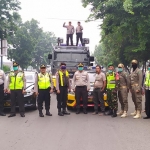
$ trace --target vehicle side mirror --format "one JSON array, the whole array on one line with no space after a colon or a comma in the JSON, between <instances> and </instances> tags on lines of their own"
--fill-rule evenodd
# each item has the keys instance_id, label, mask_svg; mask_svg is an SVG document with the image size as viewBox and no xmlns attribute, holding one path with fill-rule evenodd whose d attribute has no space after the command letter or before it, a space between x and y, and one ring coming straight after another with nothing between
<instances>
[{"instance_id":1,"label":"vehicle side mirror","mask_svg":"<svg viewBox=\"0 0 150 150\"><path fill-rule=\"evenodd\" d=\"M90 66L93 66L93 63L90 63Z\"/></svg>"},{"instance_id":2,"label":"vehicle side mirror","mask_svg":"<svg viewBox=\"0 0 150 150\"><path fill-rule=\"evenodd\" d=\"M52 54L49 54L48 57L48 59L52 59Z\"/></svg>"},{"instance_id":3,"label":"vehicle side mirror","mask_svg":"<svg viewBox=\"0 0 150 150\"><path fill-rule=\"evenodd\" d=\"M94 56L90 56L90 61L94 61Z\"/></svg>"}]
</instances>

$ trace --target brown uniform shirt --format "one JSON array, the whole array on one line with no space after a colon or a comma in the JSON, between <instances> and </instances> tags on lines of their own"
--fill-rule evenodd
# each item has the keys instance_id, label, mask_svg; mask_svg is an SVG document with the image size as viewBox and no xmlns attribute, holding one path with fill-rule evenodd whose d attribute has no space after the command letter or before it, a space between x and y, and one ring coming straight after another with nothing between
<instances>
[{"instance_id":1,"label":"brown uniform shirt","mask_svg":"<svg viewBox=\"0 0 150 150\"><path fill-rule=\"evenodd\" d=\"M90 89L90 85L89 76L87 72L85 71L79 72L81 71L76 71L73 77L72 84L72 89L75 89L75 86L87 86L87 89Z\"/></svg>"},{"instance_id":2,"label":"brown uniform shirt","mask_svg":"<svg viewBox=\"0 0 150 150\"><path fill-rule=\"evenodd\" d=\"M94 87L97 88L102 88L103 86L104 81L106 81L106 77L104 73L102 71L100 74L96 74L95 79Z\"/></svg>"},{"instance_id":3,"label":"brown uniform shirt","mask_svg":"<svg viewBox=\"0 0 150 150\"><path fill-rule=\"evenodd\" d=\"M136 89L140 91L142 88L142 80L143 78L142 71L138 68L130 74L130 89L133 85L137 84L136 87Z\"/></svg>"}]
</instances>

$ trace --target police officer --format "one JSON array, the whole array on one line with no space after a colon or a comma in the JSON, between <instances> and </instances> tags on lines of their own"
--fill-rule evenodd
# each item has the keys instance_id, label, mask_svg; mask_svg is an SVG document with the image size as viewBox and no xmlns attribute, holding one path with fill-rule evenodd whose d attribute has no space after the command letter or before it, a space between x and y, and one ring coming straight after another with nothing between
<instances>
[{"instance_id":1,"label":"police officer","mask_svg":"<svg viewBox=\"0 0 150 150\"><path fill-rule=\"evenodd\" d=\"M150 65L149 63L147 70L145 74L145 81L144 85L145 91L145 109L146 117L142 118L145 119L150 119Z\"/></svg>"},{"instance_id":2,"label":"police officer","mask_svg":"<svg viewBox=\"0 0 150 150\"><path fill-rule=\"evenodd\" d=\"M0 116L5 116L7 115L3 112L4 106L4 92L5 94L7 90L5 89L7 88L6 85L6 77L4 71L0 70Z\"/></svg>"},{"instance_id":3,"label":"police officer","mask_svg":"<svg viewBox=\"0 0 150 150\"><path fill-rule=\"evenodd\" d=\"M35 78L35 84L34 89L36 93L37 96L38 94L38 105L39 115L40 117L44 117L42 110L43 108L43 101L45 101L45 105L46 113L47 116L52 116L52 115L49 110L50 110L50 93L54 92L53 91L53 87L52 76L48 73L46 71L46 67L45 65L41 65L40 68L40 73L37 74Z\"/></svg>"},{"instance_id":4,"label":"police officer","mask_svg":"<svg viewBox=\"0 0 150 150\"><path fill-rule=\"evenodd\" d=\"M8 93L10 93L11 103L11 114L7 117L12 117L16 116L16 110L15 112L16 103L16 99L17 99L19 106L19 110L21 117L25 117L24 100L24 96L23 96L25 92L26 84L24 73L25 72L19 71L19 64L15 62L13 62L13 70L15 71L11 71L8 77L8 85L7 90L8 88Z\"/></svg>"},{"instance_id":5,"label":"police officer","mask_svg":"<svg viewBox=\"0 0 150 150\"><path fill-rule=\"evenodd\" d=\"M110 109L106 115L111 115L113 117L117 117L118 104L117 97L117 92L118 84L115 77L116 77L116 73L114 71L114 67L113 63L109 63L108 66L108 72L106 73L107 85L107 101Z\"/></svg>"},{"instance_id":6,"label":"police officer","mask_svg":"<svg viewBox=\"0 0 150 150\"><path fill-rule=\"evenodd\" d=\"M106 77L104 73L102 72L101 71L101 66L97 65L96 68L96 73L94 85L93 96L94 108L95 112L92 114L94 115L98 114L98 104L100 100L101 113L98 115L104 115L105 113L105 107L103 97L104 92L106 85Z\"/></svg>"},{"instance_id":7,"label":"police officer","mask_svg":"<svg viewBox=\"0 0 150 150\"><path fill-rule=\"evenodd\" d=\"M87 114L87 108L88 96L88 92L90 89L90 85L89 76L87 72L83 70L84 66L82 63L79 63L78 66L78 71L76 71L73 77L73 79L72 88L75 93L76 102L76 106L77 110L76 114L79 114L80 112L80 100L82 97L83 105L83 110L84 114Z\"/></svg>"},{"instance_id":8,"label":"police officer","mask_svg":"<svg viewBox=\"0 0 150 150\"><path fill-rule=\"evenodd\" d=\"M121 118L125 118L127 116L128 106L128 94L130 83L130 79L128 74L127 73L126 71L125 73L124 66L124 65L120 63L118 66L119 79L118 92L118 96L121 106L121 111L118 113L116 114L121 115Z\"/></svg>"},{"instance_id":9,"label":"police officer","mask_svg":"<svg viewBox=\"0 0 150 150\"><path fill-rule=\"evenodd\" d=\"M70 115L70 113L66 111L66 108L68 96L68 89L69 91L71 90L70 87L71 89L70 85L69 74L67 70L66 69L66 65L65 63L61 63L60 66L60 71L59 69L56 73L56 84L57 98L57 102L58 114L59 116Z\"/></svg>"},{"instance_id":10,"label":"police officer","mask_svg":"<svg viewBox=\"0 0 150 150\"><path fill-rule=\"evenodd\" d=\"M135 111L132 113L130 114L135 117L132 118L137 119L141 117L142 103L142 76L143 78L142 72L138 67L138 61L136 60L132 60L131 64L132 63L133 72L131 72L130 77L130 90L132 95L132 99L134 103L135 107Z\"/></svg>"}]
</instances>

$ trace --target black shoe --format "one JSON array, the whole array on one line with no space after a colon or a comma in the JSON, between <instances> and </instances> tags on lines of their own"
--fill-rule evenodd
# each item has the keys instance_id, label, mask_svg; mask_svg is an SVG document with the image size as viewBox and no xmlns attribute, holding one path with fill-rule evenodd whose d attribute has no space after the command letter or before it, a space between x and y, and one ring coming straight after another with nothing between
<instances>
[{"instance_id":1,"label":"black shoe","mask_svg":"<svg viewBox=\"0 0 150 150\"><path fill-rule=\"evenodd\" d=\"M17 115L15 114L11 114L7 117L11 118L9 117L15 117Z\"/></svg>"},{"instance_id":2,"label":"black shoe","mask_svg":"<svg viewBox=\"0 0 150 150\"><path fill-rule=\"evenodd\" d=\"M114 110L112 115L110 116L114 117L117 117L117 112L118 111Z\"/></svg>"},{"instance_id":3,"label":"black shoe","mask_svg":"<svg viewBox=\"0 0 150 150\"><path fill-rule=\"evenodd\" d=\"M80 114L80 110L78 109L77 108L76 114Z\"/></svg>"},{"instance_id":4,"label":"black shoe","mask_svg":"<svg viewBox=\"0 0 150 150\"><path fill-rule=\"evenodd\" d=\"M6 116L6 114L2 112L0 112L0 116Z\"/></svg>"},{"instance_id":5,"label":"black shoe","mask_svg":"<svg viewBox=\"0 0 150 150\"><path fill-rule=\"evenodd\" d=\"M70 115L70 113L65 110L64 109L62 113L65 115Z\"/></svg>"},{"instance_id":6,"label":"black shoe","mask_svg":"<svg viewBox=\"0 0 150 150\"><path fill-rule=\"evenodd\" d=\"M150 117L146 116L147 117L143 117L143 119L150 119Z\"/></svg>"},{"instance_id":7,"label":"black shoe","mask_svg":"<svg viewBox=\"0 0 150 150\"><path fill-rule=\"evenodd\" d=\"M43 113L39 113L40 118L41 117L44 117Z\"/></svg>"},{"instance_id":8,"label":"black shoe","mask_svg":"<svg viewBox=\"0 0 150 150\"><path fill-rule=\"evenodd\" d=\"M61 112L58 112L59 117L60 116L64 116L64 114L60 111Z\"/></svg>"},{"instance_id":9,"label":"black shoe","mask_svg":"<svg viewBox=\"0 0 150 150\"><path fill-rule=\"evenodd\" d=\"M25 114L20 114L21 117L25 117Z\"/></svg>"},{"instance_id":10,"label":"black shoe","mask_svg":"<svg viewBox=\"0 0 150 150\"><path fill-rule=\"evenodd\" d=\"M110 111L105 112L105 115L113 115L113 111L112 110L108 110Z\"/></svg>"},{"instance_id":11,"label":"black shoe","mask_svg":"<svg viewBox=\"0 0 150 150\"><path fill-rule=\"evenodd\" d=\"M87 114L87 110L85 108L83 111L84 114Z\"/></svg>"},{"instance_id":12,"label":"black shoe","mask_svg":"<svg viewBox=\"0 0 150 150\"><path fill-rule=\"evenodd\" d=\"M52 116L52 114L48 111L46 111L46 115L48 116Z\"/></svg>"}]
</instances>

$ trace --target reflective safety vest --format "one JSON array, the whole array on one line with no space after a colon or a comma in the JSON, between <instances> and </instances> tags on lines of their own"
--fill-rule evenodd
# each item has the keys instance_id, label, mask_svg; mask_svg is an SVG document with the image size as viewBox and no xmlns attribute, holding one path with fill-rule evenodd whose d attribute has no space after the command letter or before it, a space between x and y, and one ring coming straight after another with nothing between
<instances>
[{"instance_id":1,"label":"reflective safety vest","mask_svg":"<svg viewBox=\"0 0 150 150\"><path fill-rule=\"evenodd\" d=\"M146 73L145 84L145 88L150 88L150 72L148 70Z\"/></svg>"},{"instance_id":2,"label":"reflective safety vest","mask_svg":"<svg viewBox=\"0 0 150 150\"><path fill-rule=\"evenodd\" d=\"M107 89L114 89L116 86L115 75L114 71L113 74L107 74Z\"/></svg>"},{"instance_id":3,"label":"reflective safety vest","mask_svg":"<svg viewBox=\"0 0 150 150\"><path fill-rule=\"evenodd\" d=\"M9 75L10 82L9 85L9 89L12 90L23 89L24 84L23 77L24 76L23 72L18 72L16 76L14 72L11 72Z\"/></svg>"},{"instance_id":4,"label":"reflective safety vest","mask_svg":"<svg viewBox=\"0 0 150 150\"><path fill-rule=\"evenodd\" d=\"M39 73L38 76L38 85L39 89L47 89L51 86L50 79L50 74L46 73L44 76L42 73Z\"/></svg>"},{"instance_id":5,"label":"reflective safety vest","mask_svg":"<svg viewBox=\"0 0 150 150\"><path fill-rule=\"evenodd\" d=\"M59 71L60 84L62 86L64 86L63 79L63 72L61 71ZM67 78L69 78L69 74L67 70L65 73Z\"/></svg>"}]
</instances>

